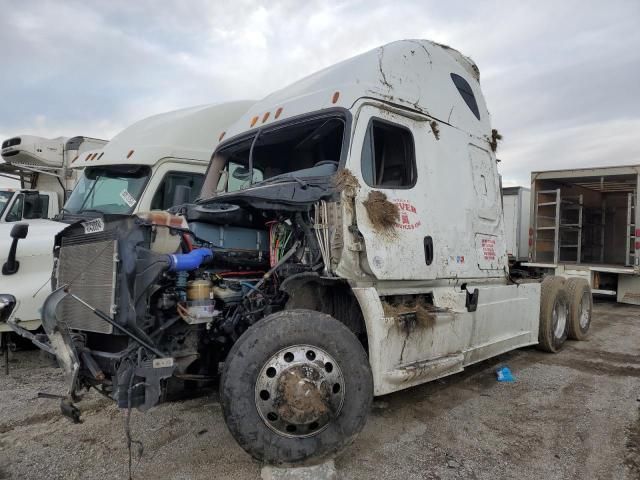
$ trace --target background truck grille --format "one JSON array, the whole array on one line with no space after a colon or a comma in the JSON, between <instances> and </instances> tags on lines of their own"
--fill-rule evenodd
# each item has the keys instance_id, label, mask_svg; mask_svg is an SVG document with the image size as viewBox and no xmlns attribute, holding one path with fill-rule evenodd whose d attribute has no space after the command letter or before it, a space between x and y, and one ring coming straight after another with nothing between
<instances>
[{"instance_id":1,"label":"background truck grille","mask_svg":"<svg viewBox=\"0 0 640 480\"><path fill-rule=\"evenodd\" d=\"M115 276L117 264L117 241L110 235L101 234L63 238L58 261L58 287L68 283L70 291L95 308L99 309L113 318L113 314L115 306ZM66 328L106 334L112 333L113 327L109 324L95 315L92 311L71 297L67 297L58 305L57 320Z\"/></svg>"}]
</instances>

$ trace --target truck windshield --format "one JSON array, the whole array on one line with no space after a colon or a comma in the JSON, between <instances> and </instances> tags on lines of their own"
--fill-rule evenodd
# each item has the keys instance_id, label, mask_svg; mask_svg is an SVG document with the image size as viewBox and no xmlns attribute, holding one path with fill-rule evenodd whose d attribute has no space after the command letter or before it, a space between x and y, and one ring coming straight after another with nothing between
<instances>
[{"instance_id":1,"label":"truck windshield","mask_svg":"<svg viewBox=\"0 0 640 480\"><path fill-rule=\"evenodd\" d=\"M14 193L15 192L4 191L0 191L0 217L2 216L8 204Z\"/></svg>"},{"instance_id":2,"label":"truck windshield","mask_svg":"<svg viewBox=\"0 0 640 480\"><path fill-rule=\"evenodd\" d=\"M344 150L343 145L345 138L345 120L343 116L333 113L262 131L220 150L215 154L202 190L202 198L206 199L218 193L238 191L259 184L292 181L304 182L306 178L329 176L336 172Z\"/></svg>"},{"instance_id":3,"label":"truck windshield","mask_svg":"<svg viewBox=\"0 0 640 480\"><path fill-rule=\"evenodd\" d=\"M65 205L65 210L70 213L77 214L86 211L97 211L108 214L128 214L132 213L142 194L151 173L149 166L129 165L108 165L110 166L89 167L85 168L77 184Z\"/></svg>"}]
</instances>

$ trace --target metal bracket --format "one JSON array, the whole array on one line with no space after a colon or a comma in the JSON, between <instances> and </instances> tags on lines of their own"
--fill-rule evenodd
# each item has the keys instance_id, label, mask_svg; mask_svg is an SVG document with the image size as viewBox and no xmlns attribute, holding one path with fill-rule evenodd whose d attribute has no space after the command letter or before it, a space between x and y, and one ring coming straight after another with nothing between
<instances>
[{"instance_id":1,"label":"metal bracket","mask_svg":"<svg viewBox=\"0 0 640 480\"><path fill-rule=\"evenodd\" d=\"M472 292L465 288L466 296L465 306L468 312L474 312L477 310L479 295L479 289L475 288Z\"/></svg>"}]
</instances>

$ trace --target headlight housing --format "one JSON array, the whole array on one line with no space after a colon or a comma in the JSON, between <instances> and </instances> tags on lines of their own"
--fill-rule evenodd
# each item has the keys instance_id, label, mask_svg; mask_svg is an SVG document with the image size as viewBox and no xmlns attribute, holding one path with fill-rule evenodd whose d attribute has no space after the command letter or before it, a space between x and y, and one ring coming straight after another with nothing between
<instances>
[{"instance_id":1,"label":"headlight housing","mask_svg":"<svg viewBox=\"0 0 640 480\"><path fill-rule=\"evenodd\" d=\"M16 300L14 296L9 294L0 294L0 321L5 322L7 321L16 305Z\"/></svg>"}]
</instances>

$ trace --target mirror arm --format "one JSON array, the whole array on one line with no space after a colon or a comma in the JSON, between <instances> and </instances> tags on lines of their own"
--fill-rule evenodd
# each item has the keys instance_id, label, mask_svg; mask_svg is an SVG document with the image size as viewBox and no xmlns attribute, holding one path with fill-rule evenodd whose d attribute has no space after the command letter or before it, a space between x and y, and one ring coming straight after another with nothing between
<instances>
[{"instance_id":1,"label":"mirror arm","mask_svg":"<svg viewBox=\"0 0 640 480\"><path fill-rule=\"evenodd\" d=\"M7 260L2 267L2 275L10 275L14 274L18 271L19 267L19 263L16 259L16 254L17 246L19 239L17 238L13 238L9 253Z\"/></svg>"}]
</instances>

